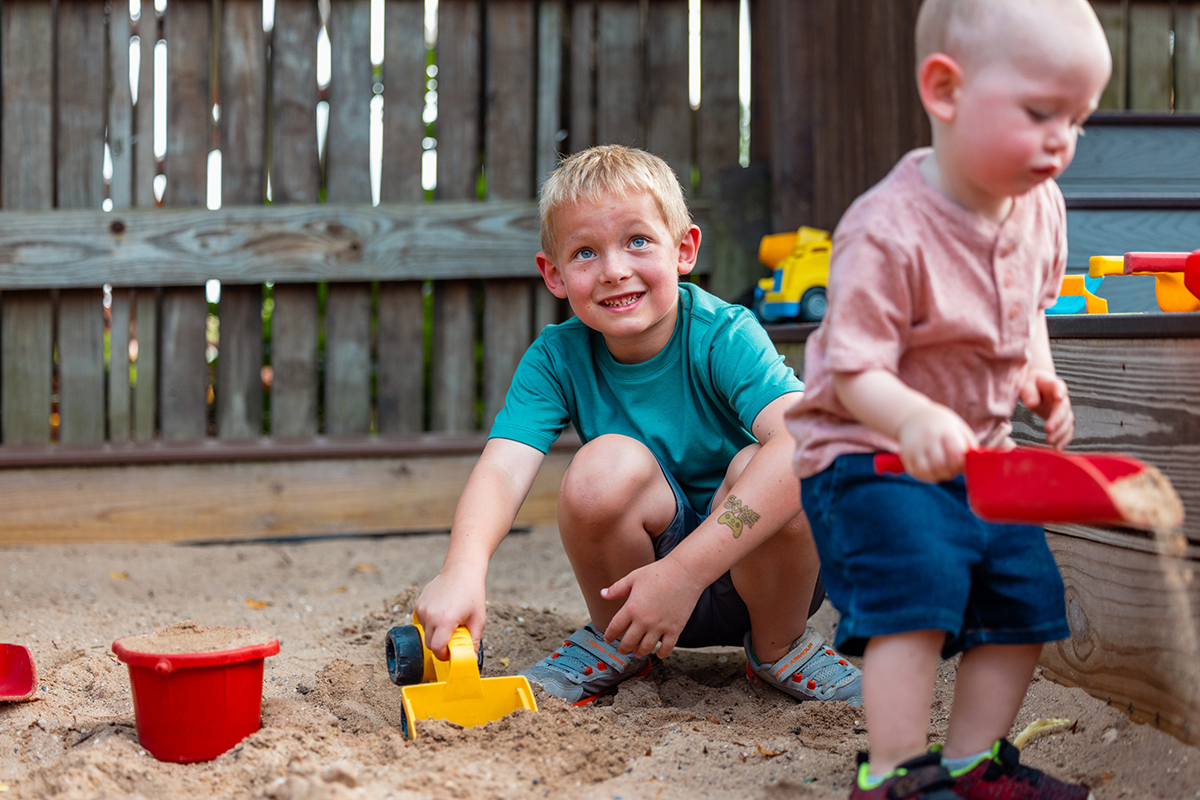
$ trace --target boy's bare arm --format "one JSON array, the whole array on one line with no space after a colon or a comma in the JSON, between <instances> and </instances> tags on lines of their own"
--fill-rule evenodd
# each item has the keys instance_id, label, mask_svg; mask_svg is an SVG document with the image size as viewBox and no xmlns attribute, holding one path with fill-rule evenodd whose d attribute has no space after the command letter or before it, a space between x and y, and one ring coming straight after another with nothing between
<instances>
[{"instance_id":1,"label":"boy's bare arm","mask_svg":"<svg viewBox=\"0 0 1200 800\"><path fill-rule=\"evenodd\" d=\"M906 385L895 375L885 370L874 369L855 373L833 373L834 389L841 403L862 423L897 441L900 446L900 455L906 471L918 479L935 482L951 479L963 471L966 451L978 445L975 433L956 412Z\"/></svg>"},{"instance_id":2,"label":"boy's bare arm","mask_svg":"<svg viewBox=\"0 0 1200 800\"><path fill-rule=\"evenodd\" d=\"M753 456L725 498L716 498L711 514L665 558L634 571L602 592L606 599L629 597L605 631L608 639L621 639L621 650L646 655L661 638L660 657L672 650L702 590L800 513L799 484L791 465L795 445L783 422L784 412L798 401L800 393L790 393L777 398L758 414L752 429L762 446Z\"/></svg>"},{"instance_id":3,"label":"boy's bare arm","mask_svg":"<svg viewBox=\"0 0 1200 800\"><path fill-rule=\"evenodd\" d=\"M449 658L448 642L455 628L465 624L478 648L485 621L485 582L489 560L508 531L535 478L544 457L536 448L508 439L495 438L488 441L466 484L456 507L448 550L438 576L425 587L416 603L416 613L424 628L428 646L441 659Z\"/></svg>"}]
</instances>

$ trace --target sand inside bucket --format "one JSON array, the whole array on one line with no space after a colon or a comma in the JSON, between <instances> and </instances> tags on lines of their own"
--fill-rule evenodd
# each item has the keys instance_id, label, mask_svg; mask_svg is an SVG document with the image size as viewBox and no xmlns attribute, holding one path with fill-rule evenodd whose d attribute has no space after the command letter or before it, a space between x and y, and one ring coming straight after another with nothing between
<instances>
[{"instance_id":1,"label":"sand inside bucket","mask_svg":"<svg viewBox=\"0 0 1200 800\"><path fill-rule=\"evenodd\" d=\"M274 636L261 631L230 627L202 627L193 621L186 620L149 633L123 638L122 643L127 650L138 653L175 655L219 652L266 644L275 640Z\"/></svg>"},{"instance_id":2,"label":"sand inside bucket","mask_svg":"<svg viewBox=\"0 0 1200 800\"><path fill-rule=\"evenodd\" d=\"M1137 473L1113 481L1110 486L1110 494L1117 509L1129 524L1148 530L1170 530L1179 528L1183 523L1184 511L1182 502L1169 480L1154 466L1148 465Z\"/></svg>"}]
</instances>

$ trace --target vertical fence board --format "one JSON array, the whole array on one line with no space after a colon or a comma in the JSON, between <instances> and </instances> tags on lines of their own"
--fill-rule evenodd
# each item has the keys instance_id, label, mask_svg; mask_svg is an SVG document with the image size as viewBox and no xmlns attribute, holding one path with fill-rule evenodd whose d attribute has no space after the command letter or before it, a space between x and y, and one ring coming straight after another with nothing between
<instances>
[{"instance_id":1,"label":"vertical fence board","mask_svg":"<svg viewBox=\"0 0 1200 800\"><path fill-rule=\"evenodd\" d=\"M1174 110L1178 112L1200 112L1200 3L1177 3L1175 7L1175 74L1176 78Z\"/></svg>"},{"instance_id":2,"label":"vertical fence board","mask_svg":"<svg viewBox=\"0 0 1200 800\"><path fill-rule=\"evenodd\" d=\"M494 199L527 199L533 196L534 188L535 123L536 119L535 92L535 6L533 0L490 0L486 5L486 77L484 123L485 160L488 197Z\"/></svg>"},{"instance_id":3,"label":"vertical fence board","mask_svg":"<svg viewBox=\"0 0 1200 800\"><path fill-rule=\"evenodd\" d=\"M699 196L711 198L717 194L721 170L739 164L740 117L738 76L739 30L739 3L735 0L704 0L701 7L701 101L699 109L697 159L699 170Z\"/></svg>"},{"instance_id":4,"label":"vertical fence board","mask_svg":"<svg viewBox=\"0 0 1200 800\"><path fill-rule=\"evenodd\" d=\"M596 77L597 92L596 125L597 143L644 147L645 67L646 54L641 39L641 11L639 3L629 0L600 0L597 10Z\"/></svg>"},{"instance_id":5,"label":"vertical fence board","mask_svg":"<svg viewBox=\"0 0 1200 800\"><path fill-rule=\"evenodd\" d=\"M534 170L534 192L557 164L562 120L560 105L563 83L563 7L560 0L541 0L538 5L537 18L537 48L536 148Z\"/></svg>"},{"instance_id":6,"label":"vertical fence board","mask_svg":"<svg viewBox=\"0 0 1200 800\"><path fill-rule=\"evenodd\" d=\"M417 281L381 282L379 294L378 329L378 429L381 435L401 435L418 433L423 429L424 411L424 299L421 282Z\"/></svg>"},{"instance_id":7,"label":"vertical fence board","mask_svg":"<svg viewBox=\"0 0 1200 800\"><path fill-rule=\"evenodd\" d=\"M78 0L59 5L58 44L57 52L59 81L57 89L56 174L58 206L65 208L99 208L105 196L103 172L107 93L105 69L106 39L105 0Z\"/></svg>"},{"instance_id":8,"label":"vertical fence board","mask_svg":"<svg viewBox=\"0 0 1200 800\"><path fill-rule=\"evenodd\" d=\"M481 7L478 0L443 0L438 7L438 116L436 131L438 143L437 196L442 199L462 200L475 198L480 146L479 94L482 82L480 45L481 33Z\"/></svg>"},{"instance_id":9,"label":"vertical fence board","mask_svg":"<svg viewBox=\"0 0 1200 800\"><path fill-rule=\"evenodd\" d=\"M43 0L6 0L0 7L0 98L0 119L3 135L0 139L0 207L7 209L43 209L52 207L54 181L52 159L53 138L51 134L53 79L53 23L50 3Z\"/></svg>"},{"instance_id":10,"label":"vertical fence board","mask_svg":"<svg viewBox=\"0 0 1200 800\"><path fill-rule=\"evenodd\" d=\"M556 297L548 291L541 279L533 279L533 324L532 335L536 338L546 326L560 323L563 318L563 306L565 302Z\"/></svg>"},{"instance_id":11,"label":"vertical fence board","mask_svg":"<svg viewBox=\"0 0 1200 800\"><path fill-rule=\"evenodd\" d=\"M261 204L265 196L266 54L262 23L262 0L222 0L219 70L220 146L222 157L221 189L223 205Z\"/></svg>"},{"instance_id":12,"label":"vertical fence board","mask_svg":"<svg viewBox=\"0 0 1200 800\"><path fill-rule=\"evenodd\" d=\"M1171 109L1172 61L1169 48L1171 25L1171 5L1166 2L1140 2L1129 5L1129 67L1130 71L1129 90L1129 108L1136 110L1167 110Z\"/></svg>"},{"instance_id":13,"label":"vertical fence board","mask_svg":"<svg viewBox=\"0 0 1200 800\"><path fill-rule=\"evenodd\" d=\"M426 49L424 33L424 10L422 0L385 0L385 50L383 66L383 81L385 88L383 115L383 151L381 169L381 202L420 202L424 197L421 172L425 127L423 115L426 74Z\"/></svg>"},{"instance_id":14,"label":"vertical fence board","mask_svg":"<svg viewBox=\"0 0 1200 800\"><path fill-rule=\"evenodd\" d=\"M329 31L331 43L332 67L329 95L329 129L326 143L327 153L326 182L328 202L349 203L371 203L372 195L369 156L370 110L373 83L370 56L370 0L331 0Z\"/></svg>"},{"instance_id":15,"label":"vertical fence board","mask_svg":"<svg viewBox=\"0 0 1200 800\"><path fill-rule=\"evenodd\" d=\"M687 0L659 0L649 5L646 35L646 69L645 84L647 96L646 143L649 150L663 158L675 172L686 195L692 192L692 114L689 98L689 12Z\"/></svg>"},{"instance_id":16,"label":"vertical fence board","mask_svg":"<svg viewBox=\"0 0 1200 800\"><path fill-rule=\"evenodd\" d=\"M816 67L822 57L828 55L826 41L830 31L817 25L822 16L815 3L794 3L789 0L757 0L766 4L765 13L768 40L764 49L766 54L795 53L795 58L770 58L768 84L770 88L767 135L772 182L772 217L774 230L794 229L804 222L814 224L814 171L826 163L829 157L822 149L817 129L817 109L822 98ZM810 46L796 50L792 44L797 41L806 41ZM823 153L820 159L814 157L816 153Z\"/></svg>"},{"instance_id":17,"label":"vertical fence board","mask_svg":"<svg viewBox=\"0 0 1200 800\"><path fill-rule=\"evenodd\" d=\"M570 92L568 130L568 143L570 152L578 152L596 144L595 128L596 124L595 70L596 66L596 8L593 0L576 0L571 6L570 47Z\"/></svg>"},{"instance_id":18,"label":"vertical fence board","mask_svg":"<svg viewBox=\"0 0 1200 800\"><path fill-rule=\"evenodd\" d=\"M46 291L6 291L0 294L0 387L2 391L2 436L4 444L44 444L50 442L51 385L53 309Z\"/></svg>"},{"instance_id":19,"label":"vertical fence board","mask_svg":"<svg viewBox=\"0 0 1200 800\"><path fill-rule=\"evenodd\" d=\"M174 206L207 206L207 164L211 141L209 125L211 121L210 46L211 13L208 0L174 0L165 14L164 25L167 44L167 148L164 171L166 176L164 203Z\"/></svg>"},{"instance_id":20,"label":"vertical fence board","mask_svg":"<svg viewBox=\"0 0 1200 800\"><path fill-rule=\"evenodd\" d=\"M273 289L274 309L272 319L271 360L273 372L271 395L271 436L286 438L313 436L318 432L317 405L317 391L318 306L316 286L312 284L276 284Z\"/></svg>"},{"instance_id":21,"label":"vertical fence board","mask_svg":"<svg viewBox=\"0 0 1200 800\"><path fill-rule=\"evenodd\" d=\"M163 439L171 441L201 439L207 435L207 364L205 359L207 307L204 287L166 287L162 291L160 339L160 425Z\"/></svg>"},{"instance_id":22,"label":"vertical fence board","mask_svg":"<svg viewBox=\"0 0 1200 800\"><path fill-rule=\"evenodd\" d=\"M484 402L483 430L489 430L496 415L503 406L513 375L522 356L532 341L533 282L525 279L487 281L484 296Z\"/></svg>"},{"instance_id":23,"label":"vertical fence board","mask_svg":"<svg viewBox=\"0 0 1200 800\"><path fill-rule=\"evenodd\" d=\"M105 380L103 354L104 336L103 296L101 289L71 289L61 291L59 299L58 346L59 374L59 408L60 416L59 441L65 444L103 442L105 431Z\"/></svg>"},{"instance_id":24,"label":"vertical fence board","mask_svg":"<svg viewBox=\"0 0 1200 800\"><path fill-rule=\"evenodd\" d=\"M325 320L325 429L331 435L366 435L370 429L371 400L370 395L371 361L370 323L371 315L371 286L366 283L331 283L328 287Z\"/></svg>"},{"instance_id":25,"label":"vertical fence board","mask_svg":"<svg viewBox=\"0 0 1200 800\"><path fill-rule=\"evenodd\" d=\"M474 354L475 332L475 306L472 282L463 280L434 281L434 306L432 358L431 428L435 431L458 432L475 430L475 417L476 379Z\"/></svg>"},{"instance_id":26,"label":"vertical fence board","mask_svg":"<svg viewBox=\"0 0 1200 800\"><path fill-rule=\"evenodd\" d=\"M273 201L277 203L316 203L319 190L319 161L315 113L318 97L316 70L316 46L319 27L319 15L316 0L276 0L271 52L271 184Z\"/></svg>"},{"instance_id":27,"label":"vertical fence board","mask_svg":"<svg viewBox=\"0 0 1200 800\"><path fill-rule=\"evenodd\" d=\"M1110 110L1125 109L1127 104L1128 75L1127 32L1127 0L1092 0L1093 7L1105 31L1113 61L1112 76L1102 95L1099 105L1099 109Z\"/></svg>"},{"instance_id":28,"label":"vertical fence board","mask_svg":"<svg viewBox=\"0 0 1200 800\"><path fill-rule=\"evenodd\" d=\"M131 391L129 350L132 315L133 289L113 288L111 295L110 318L110 358L107 390L108 396L109 439L114 442L126 442L130 440L131 426Z\"/></svg>"},{"instance_id":29,"label":"vertical fence board","mask_svg":"<svg viewBox=\"0 0 1200 800\"><path fill-rule=\"evenodd\" d=\"M139 288L135 295L136 328L137 338L136 381L133 392L133 435L136 440L146 441L154 438L158 422L159 370L159 294L155 289Z\"/></svg>"},{"instance_id":30,"label":"vertical fence board","mask_svg":"<svg viewBox=\"0 0 1200 800\"><path fill-rule=\"evenodd\" d=\"M109 81L107 138L112 165L110 193L114 209L128 208L132 203L133 147L133 112L130 79L130 55L131 21L127 5L113 4L108 26L108 77Z\"/></svg>"},{"instance_id":31,"label":"vertical fence board","mask_svg":"<svg viewBox=\"0 0 1200 800\"><path fill-rule=\"evenodd\" d=\"M154 149L154 54L159 35L159 21L152 3L144 3L141 8L140 17L137 21L140 60L137 81L138 88L137 101L133 111L133 177L132 199L134 206L149 207L156 205L153 183L158 170L158 164Z\"/></svg>"},{"instance_id":32,"label":"vertical fence board","mask_svg":"<svg viewBox=\"0 0 1200 800\"><path fill-rule=\"evenodd\" d=\"M248 439L258 437L262 431L262 386L261 371L263 360L262 288L258 285L226 285L222 286L218 310L220 323L218 348L217 377L215 389L217 405L217 436L227 439Z\"/></svg>"}]
</instances>

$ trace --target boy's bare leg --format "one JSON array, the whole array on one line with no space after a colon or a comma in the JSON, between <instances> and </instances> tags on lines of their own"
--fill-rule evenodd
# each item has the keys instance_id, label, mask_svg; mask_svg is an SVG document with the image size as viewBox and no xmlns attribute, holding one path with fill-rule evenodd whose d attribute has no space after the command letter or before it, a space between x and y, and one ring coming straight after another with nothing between
<instances>
[{"instance_id":1,"label":"boy's bare leg","mask_svg":"<svg viewBox=\"0 0 1200 800\"><path fill-rule=\"evenodd\" d=\"M572 460L562 481L558 505L558 518L561 538L595 627L603 632L625 599L606 601L599 592L634 570L653 562L655 558L652 539L668 527L676 514L675 497L656 458L643 444L629 437L609 433L582 446Z\"/></svg>"},{"instance_id":2,"label":"boy's bare leg","mask_svg":"<svg viewBox=\"0 0 1200 800\"><path fill-rule=\"evenodd\" d=\"M1042 649L1040 644L1025 645L981 645L964 653L957 669L954 698L943 755L947 758L964 758L990 749L996 740L1007 736L1026 693Z\"/></svg>"},{"instance_id":3,"label":"boy's bare leg","mask_svg":"<svg viewBox=\"0 0 1200 800\"><path fill-rule=\"evenodd\" d=\"M865 650L862 684L870 747L870 772L876 775L884 775L903 762L926 753L930 711L936 672L946 633L940 630L920 630L871 638Z\"/></svg>"}]
</instances>

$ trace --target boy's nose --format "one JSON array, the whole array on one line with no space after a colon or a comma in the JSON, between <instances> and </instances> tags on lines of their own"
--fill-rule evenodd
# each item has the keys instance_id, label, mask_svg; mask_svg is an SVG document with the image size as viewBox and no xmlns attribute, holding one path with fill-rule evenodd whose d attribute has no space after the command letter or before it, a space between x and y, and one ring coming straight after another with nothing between
<instances>
[{"instance_id":1,"label":"boy's nose","mask_svg":"<svg viewBox=\"0 0 1200 800\"><path fill-rule=\"evenodd\" d=\"M604 260L601 277L604 282L609 283L617 283L633 274L623 258L617 257L611 257Z\"/></svg>"}]
</instances>

